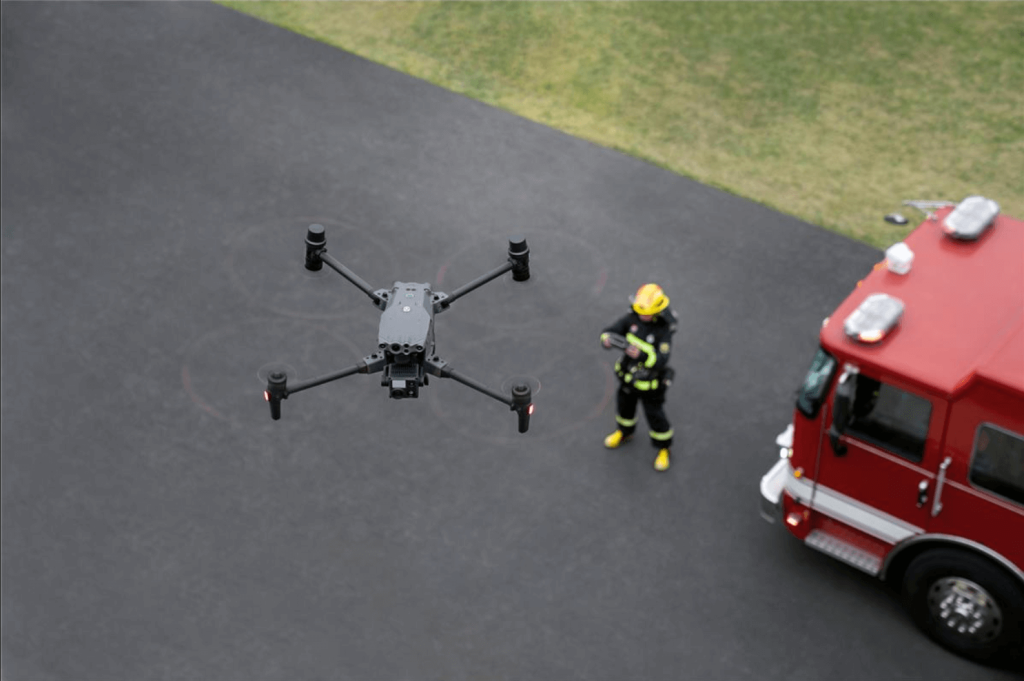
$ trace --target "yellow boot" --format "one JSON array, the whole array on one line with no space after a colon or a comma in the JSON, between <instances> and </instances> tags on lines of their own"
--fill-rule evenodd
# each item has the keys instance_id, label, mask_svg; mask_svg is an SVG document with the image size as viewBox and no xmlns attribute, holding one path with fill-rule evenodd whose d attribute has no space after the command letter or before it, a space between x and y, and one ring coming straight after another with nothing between
<instances>
[{"instance_id":1,"label":"yellow boot","mask_svg":"<svg viewBox=\"0 0 1024 681\"><path fill-rule=\"evenodd\" d=\"M664 448L659 451L654 463L654 468L658 471L666 471L670 466L670 451L666 448Z\"/></svg>"},{"instance_id":2,"label":"yellow boot","mask_svg":"<svg viewBox=\"0 0 1024 681\"><path fill-rule=\"evenodd\" d=\"M611 449L616 449L624 442L629 440L631 436L625 436L621 430L617 430L604 439L604 447Z\"/></svg>"}]
</instances>

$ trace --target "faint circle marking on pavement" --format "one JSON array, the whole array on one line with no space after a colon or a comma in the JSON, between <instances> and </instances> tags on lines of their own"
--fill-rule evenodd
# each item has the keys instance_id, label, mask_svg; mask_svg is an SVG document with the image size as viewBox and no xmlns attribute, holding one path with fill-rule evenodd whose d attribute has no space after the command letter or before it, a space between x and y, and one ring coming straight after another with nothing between
<instances>
[{"instance_id":1,"label":"faint circle marking on pavement","mask_svg":"<svg viewBox=\"0 0 1024 681\"><path fill-rule=\"evenodd\" d=\"M369 298L327 266L318 272L311 272L304 267L306 229L312 224L322 224L326 230L328 252L363 278L371 275L359 271L363 263L382 263L390 270L394 270L394 260L391 248L367 231L337 219L322 217L285 217L248 226L229 240L227 263L230 279L235 288L254 305L287 316L306 319L335 319L357 312L365 312L368 306L356 304L369 302Z\"/></svg>"},{"instance_id":2,"label":"faint circle marking on pavement","mask_svg":"<svg viewBox=\"0 0 1024 681\"><path fill-rule=\"evenodd\" d=\"M196 406L217 419L239 426L245 419L240 415L253 413L255 403L263 403L261 376L274 367L287 368L290 379L303 380L328 373L358 362L364 356L359 347L346 336L320 324L299 320L286 321L259 319L241 325L233 324L210 330L190 342L185 351L181 371L182 388ZM349 358L339 360L338 345L350 351Z\"/></svg>"}]
</instances>

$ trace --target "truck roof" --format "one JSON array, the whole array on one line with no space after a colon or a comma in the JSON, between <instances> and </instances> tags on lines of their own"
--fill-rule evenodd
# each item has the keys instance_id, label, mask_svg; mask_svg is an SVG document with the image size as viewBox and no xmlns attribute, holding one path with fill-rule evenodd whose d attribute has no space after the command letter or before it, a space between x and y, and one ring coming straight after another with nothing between
<instances>
[{"instance_id":1,"label":"truck roof","mask_svg":"<svg viewBox=\"0 0 1024 681\"><path fill-rule=\"evenodd\" d=\"M977 376L1024 395L1024 221L999 214L977 241L960 241L943 232L943 219L953 210L952 206L939 209L903 240L913 253L911 270L902 276L887 269L884 259L862 280L821 329L821 345L839 357L864 367L872 366L934 392L951 397ZM843 321L871 294L885 293L904 302L903 314L897 326L881 341L869 345L846 337Z\"/></svg>"}]
</instances>

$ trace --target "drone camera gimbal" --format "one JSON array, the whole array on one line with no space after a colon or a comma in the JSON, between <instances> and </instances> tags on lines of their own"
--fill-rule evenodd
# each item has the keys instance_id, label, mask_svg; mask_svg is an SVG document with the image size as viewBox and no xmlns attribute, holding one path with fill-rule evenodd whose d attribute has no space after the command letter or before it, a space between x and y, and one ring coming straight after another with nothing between
<instances>
[{"instance_id":1,"label":"drone camera gimbal","mask_svg":"<svg viewBox=\"0 0 1024 681\"><path fill-rule=\"evenodd\" d=\"M281 401L294 393L358 373L382 373L381 385L388 388L391 399L417 398L420 387L426 386L430 375L452 379L506 404L517 413L520 433L527 432L533 409L531 388L525 384L514 384L511 397L492 390L457 372L435 354L434 316L447 309L457 299L507 272L511 272L514 281L525 281L530 278L528 246L524 238L509 239L508 260L501 266L449 293L433 292L428 284L396 281L390 289L375 289L327 252L324 226L313 224L308 229L305 241L305 268L311 271L320 271L325 263L366 294L381 311L377 350L354 365L337 372L288 386L286 371L272 370L268 375L264 396L270 405L272 420L281 418Z\"/></svg>"}]
</instances>

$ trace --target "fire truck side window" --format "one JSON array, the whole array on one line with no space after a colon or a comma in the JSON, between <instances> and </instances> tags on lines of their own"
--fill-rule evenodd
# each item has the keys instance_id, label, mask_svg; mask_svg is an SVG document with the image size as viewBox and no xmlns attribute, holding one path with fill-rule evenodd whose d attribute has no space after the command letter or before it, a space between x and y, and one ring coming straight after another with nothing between
<instances>
[{"instance_id":1,"label":"fire truck side window","mask_svg":"<svg viewBox=\"0 0 1024 681\"><path fill-rule=\"evenodd\" d=\"M796 405L799 411L809 418L815 417L823 401L824 396L827 391L836 367L836 360L823 349L819 348L799 390Z\"/></svg>"},{"instance_id":2,"label":"fire truck side window","mask_svg":"<svg viewBox=\"0 0 1024 681\"><path fill-rule=\"evenodd\" d=\"M972 484L1018 503L1024 505L1024 437L989 425L983 425L978 428L969 477Z\"/></svg>"},{"instance_id":3,"label":"fire truck side window","mask_svg":"<svg viewBox=\"0 0 1024 681\"><path fill-rule=\"evenodd\" d=\"M856 377L856 387L847 434L873 444L909 460L918 462L923 458L931 411L931 403L926 399L861 374Z\"/></svg>"}]
</instances>

